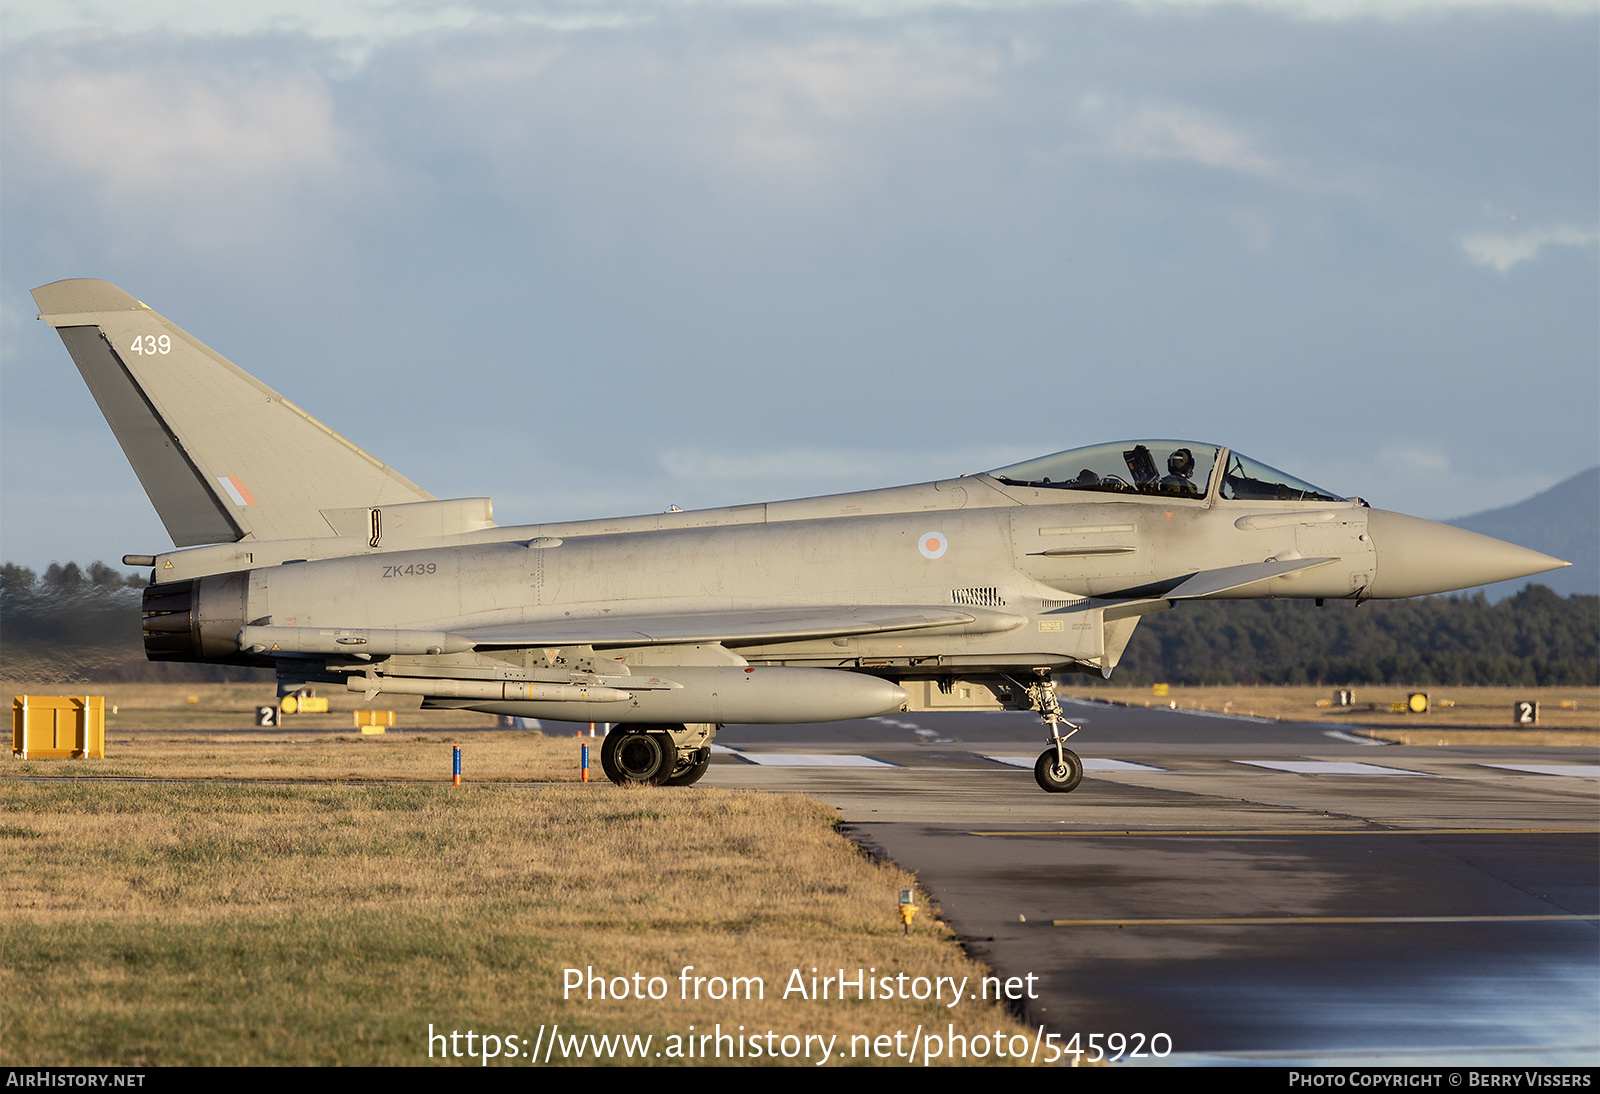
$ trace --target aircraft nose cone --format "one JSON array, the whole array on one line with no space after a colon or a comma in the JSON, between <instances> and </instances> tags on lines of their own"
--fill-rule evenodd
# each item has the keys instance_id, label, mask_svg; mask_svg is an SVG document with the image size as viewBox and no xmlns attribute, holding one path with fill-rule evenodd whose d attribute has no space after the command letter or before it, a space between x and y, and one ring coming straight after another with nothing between
<instances>
[{"instance_id":1,"label":"aircraft nose cone","mask_svg":"<svg viewBox=\"0 0 1600 1094\"><path fill-rule=\"evenodd\" d=\"M1368 529L1375 551L1375 577L1366 595L1376 598L1403 598L1458 590L1562 568L1571 563L1497 539L1408 515L1374 509L1368 515Z\"/></svg>"}]
</instances>

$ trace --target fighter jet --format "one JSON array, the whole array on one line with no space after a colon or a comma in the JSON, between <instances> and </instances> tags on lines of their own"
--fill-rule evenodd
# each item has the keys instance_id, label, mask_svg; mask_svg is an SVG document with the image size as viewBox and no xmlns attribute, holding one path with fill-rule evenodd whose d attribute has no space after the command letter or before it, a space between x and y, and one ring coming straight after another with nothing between
<instances>
[{"instance_id":1,"label":"fighter jet","mask_svg":"<svg viewBox=\"0 0 1600 1094\"><path fill-rule=\"evenodd\" d=\"M320 682L367 697L421 696L423 707L616 725L600 750L603 770L617 784L691 785L704 774L721 724L818 722L923 710L1031 709L1045 722L1047 744L1034 769L1044 791L1071 792L1083 776L1054 687L1061 674L1111 675L1141 617L1194 600L1240 598L1410 598L1530 575L1569 564L1492 538L1380 509L1308 483L1217 443L1150 439L1094 444L959 478L853 493L707 509L512 527L496 526L489 498L436 499L113 284L76 278L32 290L43 320L58 331L172 538L175 549L122 560L154 569L141 606L148 659L272 667L282 689Z\"/></svg>"}]
</instances>

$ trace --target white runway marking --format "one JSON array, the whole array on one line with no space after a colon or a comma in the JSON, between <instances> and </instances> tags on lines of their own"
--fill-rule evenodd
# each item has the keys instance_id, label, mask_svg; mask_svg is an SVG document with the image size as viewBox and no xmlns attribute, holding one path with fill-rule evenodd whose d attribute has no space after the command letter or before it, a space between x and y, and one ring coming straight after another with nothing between
<instances>
[{"instance_id":1,"label":"white runway marking","mask_svg":"<svg viewBox=\"0 0 1600 1094\"><path fill-rule=\"evenodd\" d=\"M1526 773L1577 778L1600 778L1600 765L1552 765L1530 764L1482 764L1481 766Z\"/></svg>"},{"instance_id":2,"label":"white runway marking","mask_svg":"<svg viewBox=\"0 0 1600 1094\"><path fill-rule=\"evenodd\" d=\"M1084 771L1164 771L1164 769L1127 761L1097 758L1082 758ZM1034 767L1038 757L995 756L987 754L984 758L1006 765L1029 769Z\"/></svg>"},{"instance_id":3,"label":"white runway marking","mask_svg":"<svg viewBox=\"0 0 1600 1094\"><path fill-rule=\"evenodd\" d=\"M747 762L763 766L838 768L848 767L891 768L901 766L861 755L846 755L781 753L755 753L730 750Z\"/></svg>"},{"instance_id":4,"label":"white runway marking","mask_svg":"<svg viewBox=\"0 0 1600 1094\"><path fill-rule=\"evenodd\" d=\"M1387 746L1390 742L1373 738L1358 736L1339 729L1329 729L1324 731L1323 735L1332 739L1347 743L1369 746Z\"/></svg>"},{"instance_id":5,"label":"white runway marking","mask_svg":"<svg viewBox=\"0 0 1600 1094\"><path fill-rule=\"evenodd\" d=\"M1429 777L1426 773L1356 762L1304 761L1260 761L1236 760L1231 762L1299 774L1340 775L1373 775Z\"/></svg>"},{"instance_id":6,"label":"white runway marking","mask_svg":"<svg viewBox=\"0 0 1600 1094\"><path fill-rule=\"evenodd\" d=\"M1085 759L1083 762L1085 770L1108 771L1149 771L1153 772L1167 770L1161 768L1132 762L1113 759Z\"/></svg>"},{"instance_id":7,"label":"white runway marking","mask_svg":"<svg viewBox=\"0 0 1600 1094\"><path fill-rule=\"evenodd\" d=\"M1155 703L1141 708L1138 704L1126 704L1127 709L1144 709L1154 713L1174 713L1268 725L1279 724L1277 719L1256 716L1249 714L1224 711L1207 711L1181 707L1170 706L1164 703ZM1106 707L1105 702L1060 695L1059 700L1062 705ZM1073 718L1073 724L1088 724L1088 719Z\"/></svg>"},{"instance_id":8,"label":"white runway marking","mask_svg":"<svg viewBox=\"0 0 1600 1094\"><path fill-rule=\"evenodd\" d=\"M924 738L923 743L943 744L948 743L953 743L953 738L942 736L936 731L919 726L915 723L891 718L876 718L871 720L878 723L904 729L908 729L920 737Z\"/></svg>"}]
</instances>

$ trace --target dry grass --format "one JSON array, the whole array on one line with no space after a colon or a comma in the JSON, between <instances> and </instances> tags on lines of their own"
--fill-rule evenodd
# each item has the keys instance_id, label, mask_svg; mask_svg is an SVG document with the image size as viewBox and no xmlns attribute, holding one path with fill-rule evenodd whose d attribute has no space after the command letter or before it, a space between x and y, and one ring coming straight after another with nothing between
<instances>
[{"instance_id":1,"label":"dry grass","mask_svg":"<svg viewBox=\"0 0 1600 1094\"><path fill-rule=\"evenodd\" d=\"M533 1038L542 1025L560 1022L563 1033L651 1033L657 1051L668 1035L712 1030L837 1035L843 1052L851 1035L955 1027L968 1034L1023 1031L993 1005L967 1001L951 1010L931 1001L812 1002L780 998L792 970L876 968L880 974L969 977L969 994L982 974L923 907L914 934L904 938L895 910L896 891L913 880L893 866L871 861L834 831L835 814L810 799L733 791L630 789L601 784L548 787L114 782L70 777L88 762L37 764L59 777L33 781L15 761L0 781L0 1039L9 1063L34 1065L276 1064L407 1064L428 1062L427 1027ZM607 976L660 975L672 988L664 1001L562 1000L563 969L591 967ZM765 1000L686 1003L678 998L680 969L691 964L698 976L762 976ZM239 747L151 741L140 764L151 776L193 775L193 749ZM423 748L412 741L329 743L328 753L362 757ZM316 773L315 746L296 745L288 770ZM219 754L218 768L250 765Z\"/></svg>"},{"instance_id":2,"label":"dry grass","mask_svg":"<svg viewBox=\"0 0 1600 1094\"><path fill-rule=\"evenodd\" d=\"M1600 746L1600 688L1548 688L1423 686L1414 688L1379 686L1353 688L1355 706L1341 708L1316 706L1318 701L1332 698L1332 687L1186 687L1172 684L1167 697L1155 697L1152 687L1123 687L1061 688L1062 695L1152 706L1175 704L1179 708L1226 712L1295 721L1359 725L1372 728L1377 736L1392 740L1397 733L1415 738L1411 743L1433 744L1446 737L1452 743ZM1521 730L1512 725L1512 704L1522 699L1540 702L1539 725ZM1428 693L1431 709L1423 715L1391 713L1391 703L1404 701L1414 690ZM1462 731L1496 731L1484 738ZM1576 704L1572 709L1562 709L1562 701Z\"/></svg>"},{"instance_id":3,"label":"dry grass","mask_svg":"<svg viewBox=\"0 0 1600 1094\"><path fill-rule=\"evenodd\" d=\"M1171 686L1168 698L1157 698L1150 687L1072 687L1069 680L1059 688L1061 694L1144 705L1165 705L1248 714L1278 719L1363 725L1386 729L1495 729L1517 734L1511 723L1512 703L1530 698L1542 704L1537 732L1571 730L1588 731L1592 736L1571 741L1576 744L1600 744L1600 688L1450 687L1359 686L1353 689L1356 705L1348 708L1317 707L1317 701L1331 699L1332 686L1199 687ZM108 735L120 731L216 729L219 733L252 727L255 706L275 701L272 689L253 685L205 684L107 684L75 684L70 693L106 695L108 710ZM378 705L397 708L397 728L438 730L493 726L494 717L467 711L421 711L418 697L384 697ZM352 729L350 711L371 706L361 695L324 688L318 693L328 697L333 713L284 716L285 730ZM1417 690L1429 693L1433 708L1423 716L1391 713L1390 706ZM62 686L13 680L4 682L10 694L58 694ZM1519 736L1519 743L1535 743ZM1563 710L1562 702L1576 704Z\"/></svg>"},{"instance_id":4,"label":"dry grass","mask_svg":"<svg viewBox=\"0 0 1600 1094\"><path fill-rule=\"evenodd\" d=\"M389 732L382 735L295 735L267 732L247 736L222 733L154 731L120 736L108 729L105 760L13 760L6 770L15 775L93 779L224 779L229 781L426 783L443 785L451 781L453 747L462 747L464 780L470 783L501 782L576 782L581 778L579 742L571 738L545 736L537 732L499 731L424 733ZM591 778L600 779L598 737L591 742Z\"/></svg>"},{"instance_id":5,"label":"dry grass","mask_svg":"<svg viewBox=\"0 0 1600 1094\"><path fill-rule=\"evenodd\" d=\"M1361 728L1354 731L1357 735L1404 745L1461 746L1578 747L1592 748L1600 744L1600 731L1544 729L1537 728L1500 730L1447 728L1423 724L1388 728Z\"/></svg>"},{"instance_id":6,"label":"dry grass","mask_svg":"<svg viewBox=\"0 0 1600 1094\"><path fill-rule=\"evenodd\" d=\"M188 778L285 781L449 782L453 747L462 746L465 777L474 782L563 782L580 780L580 742L570 737L520 731L483 732L496 718L471 711L421 711L419 697L396 697L396 727L381 734L363 735L354 725L351 711L377 706L354 693L321 691L330 698L331 713L283 715L279 731L254 729L255 706L276 702L272 688L231 684L114 684L89 684L71 694L105 695L107 708L105 761L30 761L11 769L15 773L86 778ZM59 686L12 682L9 694L56 694ZM590 740L593 777L600 777L597 738Z\"/></svg>"},{"instance_id":7,"label":"dry grass","mask_svg":"<svg viewBox=\"0 0 1600 1094\"><path fill-rule=\"evenodd\" d=\"M106 699L108 733L120 730L170 729L175 730L205 729L222 731L253 728L256 706L277 704L276 689L270 684L77 683L72 686L17 678L0 681L5 695L40 694L103 695ZM437 729L493 727L495 717L465 710L420 710L421 696L384 696L369 702L362 695L322 685L316 693L328 699L331 713L284 715L283 726L287 729L311 730L352 729L352 711L377 707L397 710L397 727Z\"/></svg>"}]
</instances>

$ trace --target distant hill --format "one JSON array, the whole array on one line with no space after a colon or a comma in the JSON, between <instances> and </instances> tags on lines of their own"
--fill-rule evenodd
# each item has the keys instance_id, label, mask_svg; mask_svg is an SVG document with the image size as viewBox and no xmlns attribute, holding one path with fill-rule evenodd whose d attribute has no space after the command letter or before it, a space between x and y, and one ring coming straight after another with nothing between
<instances>
[{"instance_id":1,"label":"distant hill","mask_svg":"<svg viewBox=\"0 0 1600 1094\"><path fill-rule=\"evenodd\" d=\"M1451 520L1444 523L1527 547L1574 563L1570 568L1486 586L1483 590L1493 602L1513 594L1531 584L1543 585L1560 595L1600 595L1600 466L1580 473L1539 494L1509 506Z\"/></svg>"}]
</instances>

